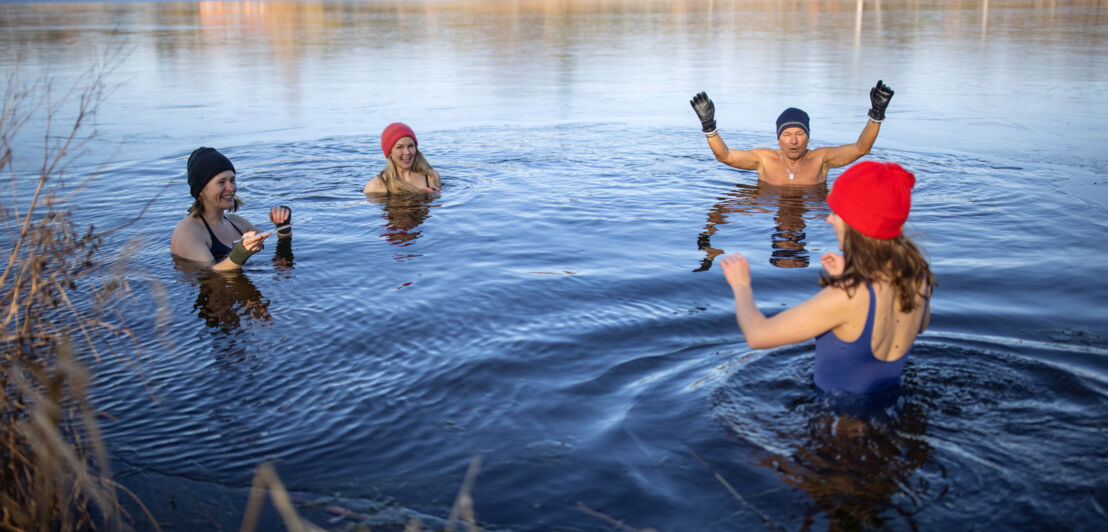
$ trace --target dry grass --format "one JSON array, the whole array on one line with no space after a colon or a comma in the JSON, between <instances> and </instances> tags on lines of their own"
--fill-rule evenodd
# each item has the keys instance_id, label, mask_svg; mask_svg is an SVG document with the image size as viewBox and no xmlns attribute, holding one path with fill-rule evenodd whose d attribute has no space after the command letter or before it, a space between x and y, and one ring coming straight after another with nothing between
<instances>
[{"instance_id":1,"label":"dry grass","mask_svg":"<svg viewBox=\"0 0 1108 532\"><path fill-rule=\"evenodd\" d=\"M322 529L302 518L296 510L292 498L282 483L273 467L268 464L262 464L256 471L240 532L254 532L257 528L262 508L267 495L280 516L286 529L292 532L318 532ZM480 528L477 523L472 496L472 491L482 460L478 457L472 460L456 498L448 520L442 531L453 532L459 520L465 527L465 532L479 532ZM372 516L358 513L332 505L329 510L335 513L363 521L369 520ZM423 523L417 518L413 518L405 525L404 532L424 532ZM367 525L359 525L356 530L371 530Z\"/></svg>"},{"instance_id":2,"label":"dry grass","mask_svg":"<svg viewBox=\"0 0 1108 532\"><path fill-rule=\"evenodd\" d=\"M122 489L111 480L110 462L96 423L98 413L88 400L91 375L78 359L89 354L98 361L104 353L137 353L138 342L111 304L114 298L129 293L125 278L101 267L100 250L105 232L77 229L65 204L90 179L68 188L64 182L65 172L91 136L86 125L105 93L104 77L119 54L118 48L82 77L78 88L55 98L49 82L27 85L20 83L17 68L8 77L0 113L0 171L11 175L11 198L0 203L0 240L8 250L6 263L0 271L0 530L119 529L129 517L121 510L117 493ZM16 163L28 167L14 147L23 128L38 118L46 121L37 172L16 171ZM71 121L59 124L63 134L56 134L63 103L75 103L77 110Z\"/></svg>"}]
</instances>

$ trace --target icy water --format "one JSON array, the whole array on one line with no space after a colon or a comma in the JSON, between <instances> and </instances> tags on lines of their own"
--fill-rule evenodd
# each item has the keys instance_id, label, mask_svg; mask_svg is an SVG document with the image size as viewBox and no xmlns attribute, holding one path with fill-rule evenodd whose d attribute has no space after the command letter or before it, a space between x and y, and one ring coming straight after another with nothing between
<instances>
[{"instance_id":1,"label":"icy water","mask_svg":"<svg viewBox=\"0 0 1108 532\"><path fill-rule=\"evenodd\" d=\"M33 3L0 4L3 71L66 86L109 50L120 48L95 125L99 133L70 173L103 172L80 196L78 216L100 228L120 225L151 202L140 223L109 237L109 249L140 242L129 263L136 298L121 307L148 352L140 362L99 364L95 397L118 481L136 492L167 529L237 529L255 466L271 462L306 517L327 528L404 523L413 516L442 525L474 457L482 459L472 494L478 519L489 530L617 530L615 523L661 530L810 529L1103 529L1108 523L1108 252L1103 243L1108 231L1108 6L1096 1L589 2L537 1ZM773 146L773 119L788 105L811 113L813 147L853 142L865 123L869 88L880 78L897 91L870 159L900 162L918 177L908 232L929 253L938 282L931 324L908 360L901 395L854 408L818 393L811 381L813 344L752 352L737 329L729 290L715 262L720 254L740 251L751 258L757 300L767 313L800 302L816 290L819 256L836 248L821 187L768 187L713 160L687 100L702 89L715 99L721 134L732 147ZM237 277L203 276L178 268L169 255L169 234L189 205L184 158L198 145L216 146L236 163L245 217L261 224L270 205L288 204L297 225L290 250L268 245ZM425 154L445 179L441 196L370 202L359 190L383 165L378 134L397 119L413 125ZM271 509L265 527L280 526Z\"/></svg>"}]
</instances>

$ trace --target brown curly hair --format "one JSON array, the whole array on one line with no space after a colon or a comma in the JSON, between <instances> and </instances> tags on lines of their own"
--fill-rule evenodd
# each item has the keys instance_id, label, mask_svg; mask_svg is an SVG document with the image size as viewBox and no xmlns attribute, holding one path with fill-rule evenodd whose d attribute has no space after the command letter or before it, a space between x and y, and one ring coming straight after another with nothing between
<instances>
[{"instance_id":1,"label":"brown curly hair","mask_svg":"<svg viewBox=\"0 0 1108 532\"><path fill-rule=\"evenodd\" d=\"M917 246L907 236L901 235L891 239L878 239L867 236L847 225L843 237L842 248L845 264L843 272L835 277L821 272L820 287L830 286L844 289L851 295L859 285L878 281L891 283L896 291L900 310L905 313L914 311L916 304L916 294L927 298L937 284L926 260ZM926 278L928 293L918 294L918 282Z\"/></svg>"}]
</instances>

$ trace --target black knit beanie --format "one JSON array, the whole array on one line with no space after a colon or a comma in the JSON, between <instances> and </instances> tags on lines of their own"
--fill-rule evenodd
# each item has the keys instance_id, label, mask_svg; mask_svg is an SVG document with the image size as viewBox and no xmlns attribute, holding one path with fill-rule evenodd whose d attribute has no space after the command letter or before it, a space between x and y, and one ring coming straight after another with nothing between
<instances>
[{"instance_id":1,"label":"black knit beanie","mask_svg":"<svg viewBox=\"0 0 1108 532\"><path fill-rule=\"evenodd\" d=\"M809 115L801 109L790 107L783 111L779 116L777 120L777 136L780 137L782 132L786 129L792 127L800 127L805 131L806 135L810 135L809 126Z\"/></svg>"},{"instance_id":2,"label":"black knit beanie","mask_svg":"<svg viewBox=\"0 0 1108 532\"><path fill-rule=\"evenodd\" d=\"M207 183L217 175L226 170L235 171L233 164L223 155L213 148L209 147L200 147L192 152L187 163L188 181L191 195L196 198Z\"/></svg>"}]
</instances>

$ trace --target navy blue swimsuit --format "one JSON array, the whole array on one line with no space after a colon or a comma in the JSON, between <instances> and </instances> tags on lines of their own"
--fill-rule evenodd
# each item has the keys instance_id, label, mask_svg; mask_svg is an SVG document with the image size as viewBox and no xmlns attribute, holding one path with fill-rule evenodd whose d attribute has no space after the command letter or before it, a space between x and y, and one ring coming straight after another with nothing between
<instances>
[{"instance_id":1,"label":"navy blue swimsuit","mask_svg":"<svg viewBox=\"0 0 1108 532\"><path fill-rule=\"evenodd\" d=\"M213 258L216 263L220 262L228 256L232 248L227 246L221 241L217 237L211 229L209 225L201 215L200 218L208 230L211 240L210 252ZM228 219L225 218L240 235L241 236L243 232Z\"/></svg>"},{"instance_id":2,"label":"navy blue swimsuit","mask_svg":"<svg viewBox=\"0 0 1108 532\"><path fill-rule=\"evenodd\" d=\"M896 360L891 362L878 359L872 351L872 340L875 304L875 295L872 285L867 285L870 297L867 319L863 331L858 339L852 342L841 341L831 330L817 336L814 372L814 379L817 386L824 391L842 390L857 393L871 393L899 385L902 370L911 351L911 345L906 353ZM926 319L929 302L927 297L923 319ZM921 319L921 333L923 324Z\"/></svg>"}]
</instances>

